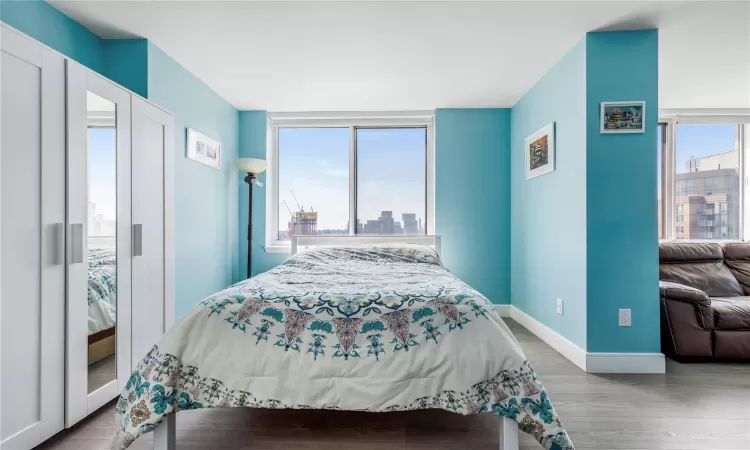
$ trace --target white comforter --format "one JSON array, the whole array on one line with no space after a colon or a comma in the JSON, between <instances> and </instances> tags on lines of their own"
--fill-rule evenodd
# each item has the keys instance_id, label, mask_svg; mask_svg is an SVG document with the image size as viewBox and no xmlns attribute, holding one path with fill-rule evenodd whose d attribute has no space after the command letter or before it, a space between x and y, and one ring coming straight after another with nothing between
<instances>
[{"instance_id":1,"label":"white comforter","mask_svg":"<svg viewBox=\"0 0 750 450\"><path fill-rule=\"evenodd\" d=\"M89 251L88 266L88 334L92 335L98 332L114 327L116 323L116 253L114 249L93 249Z\"/></svg>"},{"instance_id":2,"label":"white comforter","mask_svg":"<svg viewBox=\"0 0 750 450\"><path fill-rule=\"evenodd\" d=\"M546 448L573 449L541 383L506 325L484 297L444 269L432 248L418 246L324 248L295 255L277 268L217 293L194 308L172 328L139 365L130 378L117 406L119 428L112 447L119 449L129 446L138 435L152 430L165 416L181 409L220 407L300 408L387 411L439 408L465 415L489 411L517 420L522 430L532 434Z\"/></svg>"}]
</instances>

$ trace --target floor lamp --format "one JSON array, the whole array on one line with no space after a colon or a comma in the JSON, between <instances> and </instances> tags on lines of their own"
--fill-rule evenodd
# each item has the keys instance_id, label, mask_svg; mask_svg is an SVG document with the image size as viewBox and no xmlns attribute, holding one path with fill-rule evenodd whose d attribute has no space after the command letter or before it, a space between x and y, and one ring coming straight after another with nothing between
<instances>
[{"instance_id":1,"label":"floor lamp","mask_svg":"<svg viewBox=\"0 0 750 450\"><path fill-rule=\"evenodd\" d=\"M267 164L265 160L253 158L237 158L234 165L242 172L248 173L244 180L248 184L249 190L248 213L248 223L247 238L248 242L247 255L247 278L251 278L252 244L252 223L253 201L253 185L263 188L263 183L256 178L256 175L266 170Z\"/></svg>"}]
</instances>

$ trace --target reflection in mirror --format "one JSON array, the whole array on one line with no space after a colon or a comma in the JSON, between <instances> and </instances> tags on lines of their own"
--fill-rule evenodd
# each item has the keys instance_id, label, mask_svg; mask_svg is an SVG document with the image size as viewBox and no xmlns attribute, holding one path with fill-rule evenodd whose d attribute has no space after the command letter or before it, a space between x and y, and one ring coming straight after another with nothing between
<instances>
[{"instance_id":1,"label":"reflection in mirror","mask_svg":"<svg viewBox=\"0 0 750 450\"><path fill-rule=\"evenodd\" d=\"M87 102L88 159L88 335L88 393L93 392L116 378L116 294L117 290L116 277L116 231L117 227L116 190L116 104L88 91Z\"/></svg>"}]
</instances>

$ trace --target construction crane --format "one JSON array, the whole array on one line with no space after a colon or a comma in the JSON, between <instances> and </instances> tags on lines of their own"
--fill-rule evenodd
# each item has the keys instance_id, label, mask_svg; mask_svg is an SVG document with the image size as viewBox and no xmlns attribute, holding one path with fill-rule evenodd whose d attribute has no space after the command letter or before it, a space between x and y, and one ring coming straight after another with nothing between
<instances>
[{"instance_id":1,"label":"construction crane","mask_svg":"<svg viewBox=\"0 0 750 450\"><path fill-rule=\"evenodd\" d=\"M294 217L293 214L286 201L284 200L282 203L284 204L288 211L290 215L290 218L292 218Z\"/></svg>"},{"instance_id":2,"label":"construction crane","mask_svg":"<svg viewBox=\"0 0 750 450\"><path fill-rule=\"evenodd\" d=\"M301 205L299 203L293 191L294 190L290 190L292 195L294 199L298 209L301 211L303 210Z\"/></svg>"}]
</instances>

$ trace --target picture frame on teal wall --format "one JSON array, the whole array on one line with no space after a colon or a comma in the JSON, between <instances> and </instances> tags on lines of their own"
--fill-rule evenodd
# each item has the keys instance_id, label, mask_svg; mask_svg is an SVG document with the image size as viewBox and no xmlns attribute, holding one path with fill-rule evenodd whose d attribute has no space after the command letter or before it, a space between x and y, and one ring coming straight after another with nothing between
<instances>
[{"instance_id":1,"label":"picture frame on teal wall","mask_svg":"<svg viewBox=\"0 0 750 450\"><path fill-rule=\"evenodd\" d=\"M553 122L536 131L527 137L524 144L526 167L526 180L555 171L555 123Z\"/></svg>"},{"instance_id":2,"label":"picture frame on teal wall","mask_svg":"<svg viewBox=\"0 0 750 450\"><path fill-rule=\"evenodd\" d=\"M645 101L634 101L632 102L601 102L600 113L600 134L645 133L645 118L646 108Z\"/></svg>"},{"instance_id":3,"label":"picture frame on teal wall","mask_svg":"<svg viewBox=\"0 0 750 450\"><path fill-rule=\"evenodd\" d=\"M186 157L200 163L219 169L221 165L221 143L202 134L190 128L187 128L186 147Z\"/></svg>"}]
</instances>

